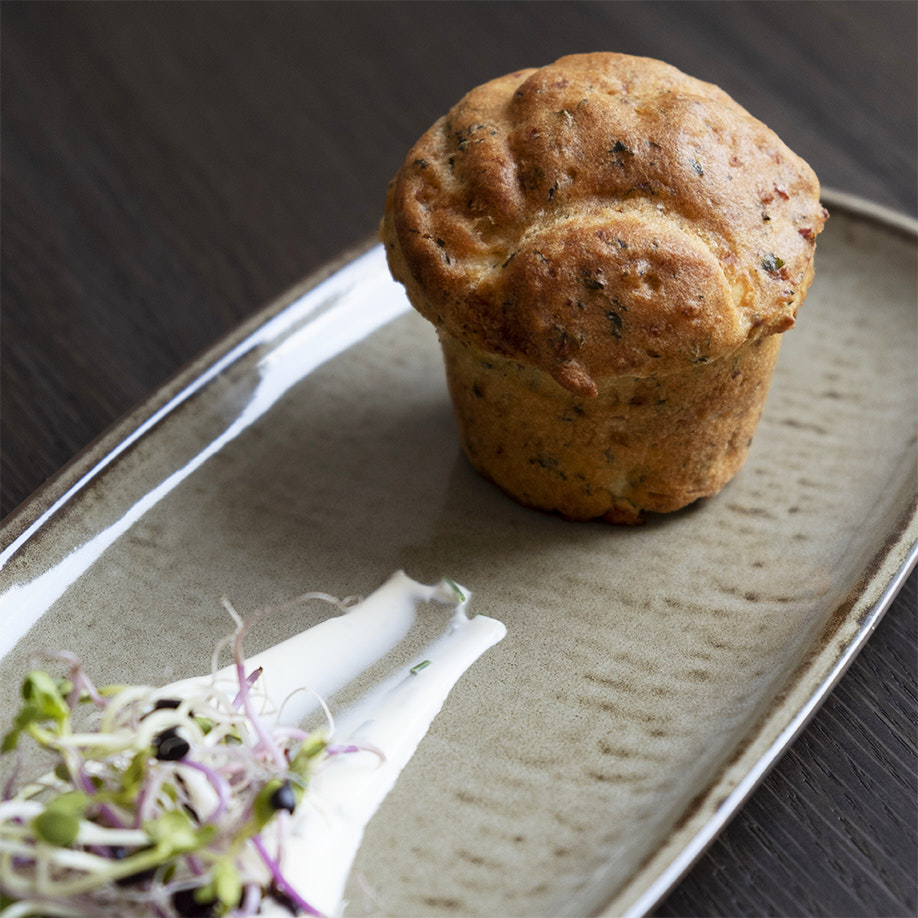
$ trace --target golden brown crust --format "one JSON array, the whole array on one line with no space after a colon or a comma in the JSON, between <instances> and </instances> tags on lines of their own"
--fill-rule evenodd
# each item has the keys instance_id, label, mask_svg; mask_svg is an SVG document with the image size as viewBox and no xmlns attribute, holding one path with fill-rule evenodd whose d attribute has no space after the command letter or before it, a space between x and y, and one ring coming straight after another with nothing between
<instances>
[{"instance_id":1,"label":"golden brown crust","mask_svg":"<svg viewBox=\"0 0 918 918\"><path fill-rule=\"evenodd\" d=\"M459 342L538 367L574 394L594 398L603 378L666 374L722 357L744 342L789 329L811 280L814 242L825 221L815 174L773 134L719 89L655 60L608 53L568 56L547 67L510 74L472 90L413 147L389 189L381 231L393 273L420 312Z\"/></svg>"}]
</instances>

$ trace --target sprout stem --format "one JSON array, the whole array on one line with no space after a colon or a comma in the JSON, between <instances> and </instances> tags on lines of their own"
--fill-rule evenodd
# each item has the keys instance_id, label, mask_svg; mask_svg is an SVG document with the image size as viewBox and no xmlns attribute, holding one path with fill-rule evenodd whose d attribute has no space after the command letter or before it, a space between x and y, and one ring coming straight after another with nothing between
<instances>
[{"instance_id":1,"label":"sprout stem","mask_svg":"<svg viewBox=\"0 0 918 918\"><path fill-rule=\"evenodd\" d=\"M270 871L279 890L285 895L306 914L323 918L322 913L317 910L299 894L296 890L287 880L281 872L280 866L267 850L260 835L253 835L252 841L265 864Z\"/></svg>"}]
</instances>

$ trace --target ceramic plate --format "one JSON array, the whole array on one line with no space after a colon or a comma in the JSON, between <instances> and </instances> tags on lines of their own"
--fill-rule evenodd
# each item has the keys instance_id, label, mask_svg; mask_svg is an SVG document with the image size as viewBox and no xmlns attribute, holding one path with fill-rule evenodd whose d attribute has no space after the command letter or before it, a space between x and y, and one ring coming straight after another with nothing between
<instances>
[{"instance_id":1,"label":"ceramic plate","mask_svg":"<svg viewBox=\"0 0 918 918\"><path fill-rule=\"evenodd\" d=\"M915 224L841 196L826 195L832 218L819 242L816 281L795 329L787 335L769 400L747 466L719 496L636 529L571 523L517 506L472 472L459 450L433 330L409 309L376 246L304 285L212 351L94 446L7 522L3 535L0 708L7 722L30 652L49 645L76 651L98 682L163 682L206 670L211 647L229 628L221 596L245 612L314 588L342 596L370 592L398 568L427 583L448 575L475 591L475 609L505 622L509 634L467 671L370 825L351 874L351 908L393 915L525 915L642 914L654 905L737 808L804 723L867 637L914 561L918 371L916 364ZM303 622L281 615L253 636L253 651L301 628Z\"/></svg>"}]
</instances>

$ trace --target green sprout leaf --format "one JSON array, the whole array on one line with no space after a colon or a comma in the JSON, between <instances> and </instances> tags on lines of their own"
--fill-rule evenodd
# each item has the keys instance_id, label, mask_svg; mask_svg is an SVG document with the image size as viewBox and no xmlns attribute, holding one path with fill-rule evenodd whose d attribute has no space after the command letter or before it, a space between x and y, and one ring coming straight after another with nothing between
<instances>
[{"instance_id":1,"label":"green sprout leaf","mask_svg":"<svg viewBox=\"0 0 918 918\"><path fill-rule=\"evenodd\" d=\"M163 859L197 850L207 845L216 833L216 827L212 825L195 827L190 818L183 810L168 810L154 820L145 823L144 828L156 848L157 852Z\"/></svg>"},{"instance_id":2,"label":"green sprout leaf","mask_svg":"<svg viewBox=\"0 0 918 918\"><path fill-rule=\"evenodd\" d=\"M87 794L77 791L73 791L62 794L51 801L33 821L32 826L38 838L50 844L60 847L66 847L73 843L79 833L80 821L89 803Z\"/></svg>"},{"instance_id":3,"label":"green sprout leaf","mask_svg":"<svg viewBox=\"0 0 918 918\"><path fill-rule=\"evenodd\" d=\"M122 789L127 793L133 796L138 792L144 780L149 756L148 750L144 750L135 754L121 775L121 781Z\"/></svg>"},{"instance_id":4,"label":"green sprout leaf","mask_svg":"<svg viewBox=\"0 0 918 918\"><path fill-rule=\"evenodd\" d=\"M23 682L22 695L26 702L37 707L44 719L51 719L61 722L70 716L70 710L63 695L73 687L68 681L56 679L46 672L41 670L32 670Z\"/></svg>"},{"instance_id":5,"label":"green sprout leaf","mask_svg":"<svg viewBox=\"0 0 918 918\"><path fill-rule=\"evenodd\" d=\"M16 748L20 734L27 731L35 732L34 728L51 720L59 726L67 721L70 715L70 710L65 699L65 694L70 691L71 685L67 680L57 680L43 670L32 670L26 677L22 685L21 694L25 702L15 717L12 727L4 736L0 752L8 752Z\"/></svg>"},{"instance_id":6,"label":"green sprout leaf","mask_svg":"<svg viewBox=\"0 0 918 918\"><path fill-rule=\"evenodd\" d=\"M272 798L285 782L280 778L271 778L262 788L256 796L253 806L253 817L256 827L256 831L260 831L273 817L276 811Z\"/></svg>"},{"instance_id":7,"label":"green sprout leaf","mask_svg":"<svg viewBox=\"0 0 918 918\"><path fill-rule=\"evenodd\" d=\"M230 860L220 860L214 866L212 872L212 884L214 896L224 905L227 910L234 908L238 905L242 896L242 883L237 870Z\"/></svg>"},{"instance_id":8,"label":"green sprout leaf","mask_svg":"<svg viewBox=\"0 0 918 918\"><path fill-rule=\"evenodd\" d=\"M37 816L33 821L32 826L38 838L50 844L61 847L69 846L76 838L79 831L80 819L69 813L58 813L46 810Z\"/></svg>"},{"instance_id":9,"label":"green sprout leaf","mask_svg":"<svg viewBox=\"0 0 918 918\"><path fill-rule=\"evenodd\" d=\"M301 778L306 783L310 776L316 760L326 748L328 744L327 739L321 731L316 731L303 741L290 764L290 771L295 775Z\"/></svg>"},{"instance_id":10,"label":"green sprout leaf","mask_svg":"<svg viewBox=\"0 0 918 918\"><path fill-rule=\"evenodd\" d=\"M88 808L90 801L89 795L80 791L69 791L59 795L47 804L46 811L52 810L53 811L74 815L81 818Z\"/></svg>"}]
</instances>

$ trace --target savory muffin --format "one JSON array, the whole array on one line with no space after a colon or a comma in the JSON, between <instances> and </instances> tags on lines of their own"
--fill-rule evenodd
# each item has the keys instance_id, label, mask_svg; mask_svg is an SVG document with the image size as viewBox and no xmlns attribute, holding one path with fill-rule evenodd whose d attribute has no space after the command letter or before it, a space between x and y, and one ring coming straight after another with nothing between
<instances>
[{"instance_id":1,"label":"savory muffin","mask_svg":"<svg viewBox=\"0 0 918 918\"><path fill-rule=\"evenodd\" d=\"M763 407L782 333L791 327L812 279L815 242L826 218L814 172L772 132L719 89L652 59L609 53L571 55L541 69L517 71L473 89L418 140L390 185L381 232L393 276L405 286L412 305L438 329L464 448L474 467L522 503L576 518L638 523L646 511L669 512L719 491L742 466Z\"/></svg>"}]
</instances>

